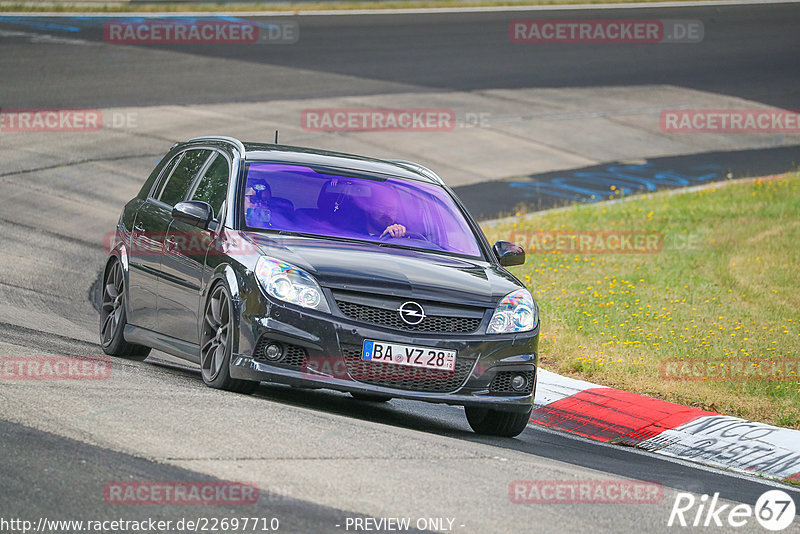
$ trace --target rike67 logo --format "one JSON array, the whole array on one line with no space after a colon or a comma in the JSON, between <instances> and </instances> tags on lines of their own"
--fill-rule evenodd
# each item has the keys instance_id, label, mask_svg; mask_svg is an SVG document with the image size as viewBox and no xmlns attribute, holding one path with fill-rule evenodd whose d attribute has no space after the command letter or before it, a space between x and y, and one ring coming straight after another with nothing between
<instances>
[{"instance_id":1,"label":"rike67 logo","mask_svg":"<svg viewBox=\"0 0 800 534\"><path fill-rule=\"evenodd\" d=\"M714 493L712 497L705 494L697 498L692 493L678 493L668 520L668 526L721 527L728 529L745 526L755 517L756 521L764 528L771 531L780 531L788 527L794 521L796 510L795 503L790 495L781 490L770 490L761 495L753 506L746 504L739 504L735 505L719 503L719 493Z\"/></svg>"}]
</instances>

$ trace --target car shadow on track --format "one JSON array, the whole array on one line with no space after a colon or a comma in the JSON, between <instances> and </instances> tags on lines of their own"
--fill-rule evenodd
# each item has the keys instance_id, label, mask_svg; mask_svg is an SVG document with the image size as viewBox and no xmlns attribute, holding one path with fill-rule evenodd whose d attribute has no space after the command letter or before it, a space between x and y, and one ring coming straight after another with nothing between
<instances>
[{"instance_id":1,"label":"car shadow on track","mask_svg":"<svg viewBox=\"0 0 800 534\"><path fill-rule=\"evenodd\" d=\"M474 435L468 427L462 409L458 407L395 399L385 403L358 400L345 393L324 389L300 388L277 384L262 382L253 396L257 398L303 408L311 409L355 418L371 422L430 432L453 437L466 438ZM146 363L196 379L199 385L203 386L199 368L187 363L176 363L151 356Z\"/></svg>"}]
</instances>

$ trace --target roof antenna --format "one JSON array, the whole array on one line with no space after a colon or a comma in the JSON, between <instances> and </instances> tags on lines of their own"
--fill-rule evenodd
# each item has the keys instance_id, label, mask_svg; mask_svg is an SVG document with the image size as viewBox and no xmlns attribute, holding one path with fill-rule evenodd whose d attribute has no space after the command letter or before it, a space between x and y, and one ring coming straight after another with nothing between
<instances>
[{"instance_id":1,"label":"roof antenna","mask_svg":"<svg viewBox=\"0 0 800 534\"><path fill-rule=\"evenodd\" d=\"M278 131L276 128L275 135L275 143L273 144L278 144Z\"/></svg>"}]
</instances>

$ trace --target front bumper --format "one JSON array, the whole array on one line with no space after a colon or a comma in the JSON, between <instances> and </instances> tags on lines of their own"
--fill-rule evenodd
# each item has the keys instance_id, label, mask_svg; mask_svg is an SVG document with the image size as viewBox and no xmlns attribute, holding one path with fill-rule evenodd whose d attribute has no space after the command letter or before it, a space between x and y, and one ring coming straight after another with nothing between
<instances>
[{"instance_id":1,"label":"front bumper","mask_svg":"<svg viewBox=\"0 0 800 534\"><path fill-rule=\"evenodd\" d=\"M243 298L240 314L238 349L231 359L230 373L233 378L349 392L371 393L400 398L455 405L491 407L503 411L527 412L532 404L537 375L539 329L521 334L496 335L474 334L435 334L401 331L355 321L344 316L335 309L332 314L318 313L267 301ZM416 370L399 365L366 363L360 361L360 351L365 339L451 350L457 350L456 372L447 376L432 373L414 374L415 380L406 380ZM270 362L261 356L261 348L268 340L290 348L297 357L289 361ZM523 373L529 378L529 386L519 393L506 389L498 391L499 373ZM370 374L374 365L391 366L392 376ZM484 331L488 316L478 331Z\"/></svg>"}]
</instances>

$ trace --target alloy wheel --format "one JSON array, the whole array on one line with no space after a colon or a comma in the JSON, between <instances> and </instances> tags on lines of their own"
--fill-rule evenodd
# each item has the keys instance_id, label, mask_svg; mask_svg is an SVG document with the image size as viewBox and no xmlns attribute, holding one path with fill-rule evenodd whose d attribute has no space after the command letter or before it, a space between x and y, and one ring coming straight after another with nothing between
<instances>
[{"instance_id":1,"label":"alloy wheel","mask_svg":"<svg viewBox=\"0 0 800 534\"><path fill-rule=\"evenodd\" d=\"M117 260L110 269L104 284L102 305L101 308L101 338L103 347L108 347L113 341L121 320L124 310L124 275L120 264Z\"/></svg>"},{"instance_id":2,"label":"alloy wheel","mask_svg":"<svg viewBox=\"0 0 800 534\"><path fill-rule=\"evenodd\" d=\"M230 346L232 317L230 300L222 285L218 285L213 291L206 305L201 338L201 368L203 376L206 382L211 382L217 377L224 363L226 354Z\"/></svg>"}]
</instances>

